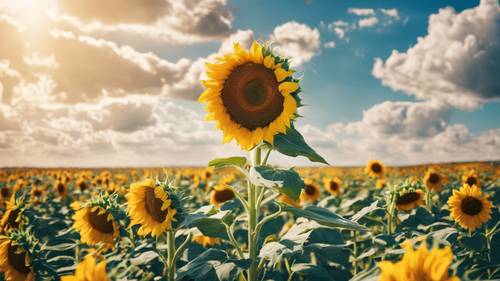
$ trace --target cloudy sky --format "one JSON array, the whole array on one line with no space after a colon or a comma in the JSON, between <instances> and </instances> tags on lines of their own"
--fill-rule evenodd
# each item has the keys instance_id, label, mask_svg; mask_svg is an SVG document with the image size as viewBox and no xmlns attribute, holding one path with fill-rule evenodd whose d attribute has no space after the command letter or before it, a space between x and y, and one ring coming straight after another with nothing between
<instances>
[{"instance_id":1,"label":"cloudy sky","mask_svg":"<svg viewBox=\"0 0 500 281\"><path fill-rule=\"evenodd\" d=\"M371 157L395 165L433 162L500 159L500 11L498 0L468 1L426 1L425 5L415 1L298 1L184 0L0 0L0 166L100 166L205 165L212 157L244 154L234 145L221 145L221 135L212 124L203 121L203 107L195 101L202 90L199 81L202 76L204 62L230 49L234 40L246 46L254 39L269 43L281 55L290 57L302 80L304 106L297 126L309 143L334 165L361 165ZM308 163L302 159L273 158L274 162L291 165Z\"/></svg>"}]
</instances>

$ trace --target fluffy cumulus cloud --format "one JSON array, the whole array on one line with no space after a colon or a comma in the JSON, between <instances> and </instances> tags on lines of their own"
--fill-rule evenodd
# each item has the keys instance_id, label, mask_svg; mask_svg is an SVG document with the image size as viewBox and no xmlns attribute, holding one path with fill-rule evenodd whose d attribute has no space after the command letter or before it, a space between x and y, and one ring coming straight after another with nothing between
<instances>
[{"instance_id":1,"label":"fluffy cumulus cloud","mask_svg":"<svg viewBox=\"0 0 500 281\"><path fill-rule=\"evenodd\" d=\"M500 8L497 0L482 0L479 6L457 13L450 7L442 9L436 14L430 16L427 35L418 38L417 43L404 52L394 50L386 60L376 58L372 74L394 90L402 91L419 99L430 100L437 100L464 109L473 109L490 100L496 100L500 98L500 81L497 77L500 72L500 65L496 62L500 61Z\"/></svg>"}]
</instances>

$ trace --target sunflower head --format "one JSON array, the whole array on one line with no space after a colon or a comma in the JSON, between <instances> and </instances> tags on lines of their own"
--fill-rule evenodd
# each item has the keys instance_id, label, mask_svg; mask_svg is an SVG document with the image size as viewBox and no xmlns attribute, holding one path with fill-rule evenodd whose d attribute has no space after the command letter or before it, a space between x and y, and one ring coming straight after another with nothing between
<instances>
[{"instance_id":1,"label":"sunflower head","mask_svg":"<svg viewBox=\"0 0 500 281\"><path fill-rule=\"evenodd\" d=\"M206 109L208 113L207 120L215 121L218 128L223 131L223 142L230 142L233 138L244 150L249 150L263 141L273 144L274 136L279 133L285 133L297 116L296 112L300 102L298 95L300 90L298 80L292 77L293 71L289 69L288 61L276 55L269 49L254 41L249 51L244 50L238 43L234 43L234 52L217 58L215 63L206 63L208 80L202 81L206 90L199 96L199 101L207 104Z\"/></svg>"},{"instance_id":2,"label":"sunflower head","mask_svg":"<svg viewBox=\"0 0 500 281\"><path fill-rule=\"evenodd\" d=\"M6 210L2 216L0 223L0 232L6 232L10 230L17 229L21 228L25 221L24 213L25 207L23 202L25 197L16 198L14 193L8 202L7 202L6 206Z\"/></svg>"},{"instance_id":3,"label":"sunflower head","mask_svg":"<svg viewBox=\"0 0 500 281\"><path fill-rule=\"evenodd\" d=\"M373 177L379 178L383 177L385 171L385 167L380 160L369 160L365 168L365 173L370 176Z\"/></svg>"},{"instance_id":4,"label":"sunflower head","mask_svg":"<svg viewBox=\"0 0 500 281\"><path fill-rule=\"evenodd\" d=\"M55 191L61 199L62 198L66 198L68 191L68 187L66 183L61 179L60 179L56 181L55 180L54 187Z\"/></svg>"},{"instance_id":5,"label":"sunflower head","mask_svg":"<svg viewBox=\"0 0 500 281\"><path fill-rule=\"evenodd\" d=\"M473 231L480 226L491 219L491 215L493 204L489 201L487 196L482 194L481 190L475 185L464 184L459 190L453 190L453 195L448 200L448 205L451 217L464 228Z\"/></svg>"},{"instance_id":6,"label":"sunflower head","mask_svg":"<svg viewBox=\"0 0 500 281\"><path fill-rule=\"evenodd\" d=\"M290 197L285 194L283 194L278 197L278 201L286 204L291 205L295 207L300 208L301 204L301 200L299 199L294 199Z\"/></svg>"},{"instance_id":7,"label":"sunflower head","mask_svg":"<svg viewBox=\"0 0 500 281\"><path fill-rule=\"evenodd\" d=\"M422 243L418 249L414 250L413 245L408 241L404 243L405 253L402 259L396 262L387 261L383 261L378 264L381 271L379 281L424 281L428 280L451 281L459 281L460 279L455 276L450 276L449 272L451 263L453 259L453 254L450 247L448 246L442 249L438 248L428 249L425 243Z\"/></svg>"},{"instance_id":8,"label":"sunflower head","mask_svg":"<svg viewBox=\"0 0 500 281\"><path fill-rule=\"evenodd\" d=\"M304 189L301 191L300 198L301 203L313 202L317 201L320 196L320 190L318 186L313 180L309 179L305 179L304 181L305 185Z\"/></svg>"},{"instance_id":9,"label":"sunflower head","mask_svg":"<svg viewBox=\"0 0 500 281\"><path fill-rule=\"evenodd\" d=\"M424 196L425 194L422 185L419 181L415 181L410 179L405 181L401 184L395 188L396 189L390 193L395 195L395 200L396 208L401 211L410 211L414 209L419 206L424 204Z\"/></svg>"},{"instance_id":10,"label":"sunflower head","mask_svg":"<svg viewBox=\"0 0 500 281\"><path fill-rule=\"evenodd\" d=\"M61 279L61 281L85 281L89 280L96 281L109 281L110 279L106 271L106 262L104 258L99 263L93 255L87 255L77 266L74 275L64 276Z\"/></svg>"},{"instance_id":11,"label":"sunflower head","mask_svg":"<svg viewBox=\"0 0 500 281\"><path fill-rule=\"evenodd\" d=\"M327 177L323 179L323 183L325 188L329 193L333 195L337 195L341 193L341 189L342 181L337 177L331 178Z\"/></svg>"},{"instance_id":12,"label":"sunflower head","mask_svg":"<svg viewBox=\"0 0 500 281\"><path fill-rule=\"evenodd\" d=\"M44 266L40 263L44 260L35 255L41 252L39 245L39 241L27 230L13 230L6 235L8 236L2 236L0 240L0 271L4 273L5 280L10 281L31 281L35 280L35 273L41 276L44 274L35 269Z\"/></svg>"},{"instance_id":13,"label":"sunflower head","mask_svg":"<svg viewBox=\"0 0 500 281\"><path fill-rule=\"evenodd\" d=\"M113 248L115 239L120 236L120 225L119 220L124 218L125 216L124 212L120 209L116 196L110 196L104 193L89 200L82 204L72 204L72 208L76 211L73 217L74 223L73 228L79 232L81 241L89 245L101 244L107 248Z\"/></svg>"},{"instance_id":14,"label":"sunflower head","mask_svg":"<svg viewBox=\"0 0 500 281\"><path fill-rule=\"evenodd\" d=\"M220 205L235 198L235 194L233 190L230 188L226 186L222 185L216 185L213 189L211 193L210 199L210 203L217 207L220 207Z\"/></svg>"},{"instance_id":15,"label":"sunflower head","mask_svg":"<svg viewBox=\"0 0 500 281\"><path fill-rule=\"evenodd\" d=\"M445 176L440 173L435 169L431 168L426 173L424 177L424 183L426 187L430 190L436 191L437 192L441 192L442 190L443 184L445 184L447 180Z\"/></svg>"},{"instance_id":16,"label":"sunflower head","mask_svg":"<svg viewBox=\"0 0 500 281\"><path fill-rule=\"evenodd\" d=\"M140 225L138 232L139 235L144 236L150 234L157 237L166 231L176 227L183 219L184 214L183 201L183 195L174 190L168 183L161 183L152 179L148 179L143 181L132 184L127 195L128 207L128 212L131 219L131 225Z\"/></svg>"},{"instance_id":17,"label":"sunflower head","mask_svg":"<svg viewBox=\"0 0 500 281\"><path fill-rule=\"evenodd\" d=\"M474 185L478 187L481 187L481 183L480 179L478 175L474 170L470 170L462 176L462 181L463 185L467 185L472 186Z\"/></svg>"}]
</instances>

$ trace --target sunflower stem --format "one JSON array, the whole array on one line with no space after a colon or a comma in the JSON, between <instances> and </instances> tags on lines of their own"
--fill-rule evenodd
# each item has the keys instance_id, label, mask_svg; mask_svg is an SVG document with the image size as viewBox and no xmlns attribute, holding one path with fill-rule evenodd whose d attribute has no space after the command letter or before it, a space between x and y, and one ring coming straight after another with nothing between
<instances>
[{"instance_id":1,"label":"sunflower stem","mask_svg":"<svg viewBox=\"0 0 500 281\"><path fill-rule=\"evenodd\" d=\"M175 233L172 229L167 232L167 245L168 249L167 256L167 269L168 267L167 276L167 280L170 281L174 281L175 279L175 250L176 252L175 245Z\"/></svg>"},{"instance_id":2,"label":"sunflower stem","mask_svg":"<svg viewBox=\"0 0 500 281\"><path fill-rule=\"evenodd\" d=\"M432 214L432 194L430 189L428 188L426 188L426 206L430 213L431 212Z\"/></svg>"},{"instance_id":3,"label":"sunflower stem","mask_svg":"<svg viewBox=\"0 0 500 281\"><path fill-rule=\"evenodd\" d=\"M260 191L259 187L254 185L251 182L248 186L248 247L250 263L250 266L248 270L248 281L255 281L258 279L257 275L257 246L258 238L256 234L256 229L258 217L258 212L259 206L255 205L257 204L256 196ZM261 165L261 149L258 145L253 152L252 158L254 167Z\"/></svg>"}]
</instances>

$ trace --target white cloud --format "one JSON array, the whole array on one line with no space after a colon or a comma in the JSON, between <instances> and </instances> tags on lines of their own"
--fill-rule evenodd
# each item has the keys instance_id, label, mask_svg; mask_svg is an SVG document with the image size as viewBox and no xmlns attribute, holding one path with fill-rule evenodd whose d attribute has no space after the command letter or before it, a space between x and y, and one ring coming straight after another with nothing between
<instances>
[{"instance_id":1,"label":"white cloud","mask_svg":"<svg viewBox=\"0 0 500 281\"><path fill-rule=\"evenodd\" d=\"M497 0L482 0L479 6L456 13L451 7L442 9L436 14L430 16L427 35L418 39L416 44L405 52L393 51L387 60L376 58L372 74L394 90L402 91L419 99L436 100L464 109L474 109L489 100L495 100L500 98L500 81L497 77L500 72L500 66L497 62L500 58L500 8Z\"/></svg>"},{"instance_id":2,"label":"white cloud","mask_svg":"<svg viewBox=\"0 0 500 281\"><path fill-rule=\"evenodd\" d=\"M375 13L374 9L368 8L349 8L347 12L358 16L368 16L375 15Z\"/></svg>"},{"instance_id":3,"label":"white cloud","mask_svg":"<svg viewBox=\"0 0 500 281\"><path fill-rule=\"evenodd\" d=\"M311 28L305 24L303 24L293 21L277 26L270 36L270 40L275 48L277 53L291 59L291 66L295 67L309 61L318 52L320 45L320 32L315 28Z\"/></svg>"},{"instance_id":4,"label":"white cloud","mask_svg":"<svg viewBox=\"0 0 500 281\"><path fill-rule=\"evenodd\" d=\"M335 48L336 44L334 41L330 41L328 42L327 42L323 44L324 48L326 48L330 49Z\"/></svg>"},{"instance_id":5,"label":"white cloud","mask_svg":"<svg viewBox=\"0 0 500 281\"><path fill-rule=\"evenodd\" d=\"M382 9L384 8L380 9L380 13L381 12L387 16L392 17L396 19L399 19L399 14L398 10L394 8L388 9Z\"/></svg>"},{"instance_id":6,"label":"white cloud","mask_svg":"<svg viewBox=\"0 0 500 281\"><path fill-rule=\"evenodd\" d=\"M377 17L371 17L367 18L363 18L358 21L358 24L359 28L363 28L372 27L376 25L379 22Z\"/></svg>"}]
</instances>

